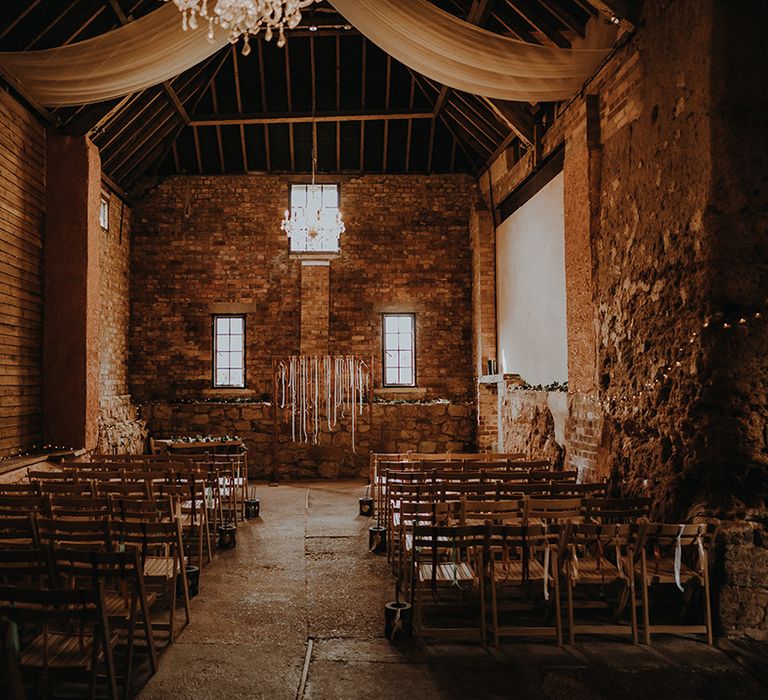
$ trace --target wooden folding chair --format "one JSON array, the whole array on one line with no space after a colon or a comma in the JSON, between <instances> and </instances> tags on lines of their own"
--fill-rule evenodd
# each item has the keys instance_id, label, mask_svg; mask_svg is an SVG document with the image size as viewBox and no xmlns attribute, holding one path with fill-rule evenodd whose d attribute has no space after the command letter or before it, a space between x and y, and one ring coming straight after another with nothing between
<instances>
[{"instance_id":1,"label":"wooden folding chair","mask_svg":"<svg viewBox=\"0 0 768 700\"><path fill-rule=\"evenodd\" d=\"M6 496L0 496L0 518L8 517L13 518L25 517L31 513L35 513L50 514L50 505L48 496L8 495Z\"/></svg>"},{"instance_id":2,"label":"wooden folding chair","mask_svg":"<svg viewBox=\"0 0 768 700\"><path fill-rule=\"evenodd\" d=\"M126 687L130 686L132 676L135 635L137 624L141 625L145 636L151 672L155 673L157 669L157 654L151 622L150 608L155 599L155 594L146 592L142 568L138 551L131 549L121 552L102 552L55 548L51 553L51 562L53 574L65 589L78 589L91 588L98 584L103 584L104 605L107 617L113 629L123 629L127 630L126 679Z\"/></svg>"},{"instance_id":3,"label":"wooden folding chair","mask_svg":"<svg viewBox=\"0 0 768 700\"><path fill-rule=\"evenodd\" d=\"M170 643L175 639L175 618L177 579L181 576L186 625L190 620L189 594L186 573L181 527L178 519L168 523L151 523L110 519L109 524L110 540L112 551L124 551L128 549L135 549L140 553L143 573L146 585L149 589L158 590L165 595L169 611L169 619L167 623L153 621L153 627L168 631Z\"/></svg>"},{"instance_id":4,"label":"wooden folding chair","mask_svg":"<svg viewBox=\"0 0 768 700\"><path fill-rule=\"evenodd\" d=\"M0 517L0 549L20 549L25 550L37 547L39 544L34 519L34 514L25 514L27 515L4 516Z\"/></svg>"},{"instance_id":5,"label":"wooden folding chair","mask_svg":"<svg viewBox=\"0 0 768 700\"><path fill-rule=\"evenodd\" d=\"M177 504L182 532L185 540L189 545L191 551L195 551L198 565L202 572L203 564L203 553L205 548L208 563L212 562L212 554L211 535L208 518L208 505L206 501L206 480L193 472L189 472L172 484L160 484L158 488L162 496L173 497Z\"/></svg>"},{"instance_id":6,"label":"wooden folding chair","mask_svg":"<svg viewBox=\"0 0 768 700\"><path fill-rule=\"evenodd\" d=\"M118 520L129 520L149 522L171 522L179 513L173 499L168 496L158 496L152 499L118 495L113 494L108 498L110 518Z\"/></svg>"},{"instance_id":7,"label":"wooden folding chair","mask_svg":"<svg viewBox=\"0 0 768 700\"><path fill-rule=\"evenodd\" d=\"M101 481L95 482L96 495L101 496L116 496L137 497L147 499L153 498L151 483L143 480L130 482Z\"/></svg>"},{"instance_id":8,"label":"wooden folding chair","mask_svg":"<svg viewBox=\"0 0 768 700\"><path fill-rule=\"evenodd\" d=\"M414 524L412 531L411 564L411 592L414 613L413 617L414 631L419 645L425 637L446 637L450 638L467 637L478 638L486 644L484 575L483 571L483 549L485 541L485 528L481 526L435 526ZM457 626L452 615L456 607L467 609L477 616L474 626ZM445 621L445 625L425 622L425 607L427 613L438 613Z\"/></svg>"},{"instance_id":9,"label":"wooden folding chair","mask_svg":"<svg viewBox=\"0 0 768 700\"><path fill-rule=\"evenodd\" d=\"M34 482L41 494L53 496L82 497L92 497L95 495L93 482L89 480L81 481L80 480L63 482L50 480L41 480Z\"/></svg>"},{"instance_id":10,"label":"wooden folding chair","mask_svg":"<svg viewBox=\"0 0 768 700\"><path fill-rule=\"evenodd\" d=\"M582 498L591 498L595 497L600 498L605 497L607 489L607 482L579 483L575 483L567 481L552 481L551 495L556 496L562 496L567 495L574 496L578 496Z\"/></svg>"},{"instance_id":11,"label":"wooden folding chair","mask_svg":"<svg viewBox=\"0 0 768 700\"><path fill-rule=\"evenodd\" d=\"M7 586L18 586L32 589L39 588L54 587L50 579L51 567L48 549L38 547L26 549L6 549L0 548L0 585Z\"/></svg>"},{"instance_id":12,"label":"wooden folding chair","mask_svg":"<svg viewBox=\"0 0 768 700\"><path fill-rule=\"evenodd\" d=\"M560 525L532 524L512 525L488 525L486 550L491 592L491 614L494 643L497 647L501 636L550 636L555 638L558 645L562 645L562 624L560 602L560 582L558 572L558 561L563 545ZM500 612L533 613L544 613L546 623L553 608L555 613L555 625L526 624L522 617L506 623L502 622Z\"/></svg>"},{"instance_id":13,"label":"wooden folding chair","mask_svg":"<svg viewBox=\"0 0 768 700\"><path fill-rule=\"evenodd\" d=\"M574 645L576 634L602 634L630 636L635 645L638 640L638 634L634 577L634 550L636 542L637 527L629 524L609 524L577 523L567 527L567 539L560 565L566 581L569 636L570 643ZM578 609L610 609L613 613L610 624L576 624L574 611ZM620 624L620 618L628 603L630 607L630 625ZM574 601L574 594L577 590L590 594L588 598Z\"/></svg>"},{"instance_id":14,"label":"wooden folding chair","mask_svg":"<svg viewBox=\"0 0 768 700\"><path fill-rule=\"evenodd\" d=\"M463 497L460 504L459 525L483 525L487 523L496 524L522 524L525 511L525 499L485 500L477 500Z\"/></svg>"},{"instance_id":15,"label":"wooden folding chair","mask_svg":"<svg viewBox=\"0 0 768 700\"><path fill-rule=\"evenodd\" d=\"M38 685L38 697L52 696L53 684L56 680L74 681L79 680L89 683L89 696L94 698L100 667L104 666L109 697L117 700L118 693L113 654L116 639L111 632L104 605L102 588L100 584L93 588L69 591L45 589L35 590L17 587L0 586L0 618L21 628L32 626L40 632L21 647L17 663L22 672L33 677Z\"/></svg>"},{"instance_id":16,"label":"wooden folding chair","mask_svg":"<svg viewBox=\"0 0 768 700\"><path fill-rule=\"evenodd\" d=\"M587 521L602 523L632 523L641 520L647 520L650 512L651 499L642 497L636 498L604 498L592 496L586 502L585 517Z\"/></svg>"},{"instance_id":17,"label":"wooden folding chair","mask_svg":"<svg viewBox=\"0 0 768 700\"><path fill-rule=\"evenodd\" d=\"M709 569L709 552L718 527L714 524L675 524L641 523L637 546L641 560L635 564L635 573L639 575L642 594L644 642L650 645L652 633L691 634L704 634L708 645L713 645L713 629L711 609L711 595ZM683 595L683 618L687 612L696 587L703 591L703 608L704 624L651 624L650 589L658 586L677 587Z\"/></svg>"}]
</instances>

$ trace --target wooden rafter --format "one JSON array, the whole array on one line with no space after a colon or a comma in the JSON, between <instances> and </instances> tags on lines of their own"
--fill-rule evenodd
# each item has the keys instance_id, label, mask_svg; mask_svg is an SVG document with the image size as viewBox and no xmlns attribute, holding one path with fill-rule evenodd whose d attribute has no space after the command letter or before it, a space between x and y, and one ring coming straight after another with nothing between
<instances>
[{"instance_id":1,"label":"wooden rafter","mask_svg":"<svg viewBox=\"0 0 768 700\"><path fill-rule=\"evenodd\" d=\"M633 31L634 27L632 10L627 0L587 0L598 12L608 19L619 25L624 31Z\"/></svg>"},{"instance_id":2,"label":"wooden rafter","mask_svg":"<svg viewBox=\"0 0 768 700\"><path fill-rule=\"evenodd\" d=\"M233 69L235 85L235 89L236 107L238 114L242 114L242 102L239 73L239 66L237 52L234 45L231 48L233 64ZM239 124L239 132L244 172L248 172L249 168L246 143L245 138L245 125ZM175 140L174 142L174 154L175 152ZM178 171L178 164L175 169Z\"/></svg>"},{"instance_id":3,"label":"wooden rafter","mask_svg":"<svg viewBox=\"0 0 768 700\"><path fill-rule=\"evenodd\" d=\"M508 6L523 19L527 22L541 35L554 45L560 48L570 48L570 42L563 36L553 20L552 16L547 14L538 6L534 3L515 3Z\"/></svg>"},{"instance_id":4,"label":"wooden rafter","mask_svg":"<svg viewBox=\"0 0 768 700\"><path fill-rule=\"evenodd\" d=\"M491 110L510 127L517 136L525 143L529 145L533 145L533 128L534 122L533 118L526 110L523 106L513 102L486 98L482 98Z\"/></svg>"},{"instance_id":5,"label":"wooden rafter","mask_svg":"<svg viewBox=\"0 0 768 700\"><path fill-rule=\"evenodd\" d=\"M248 124L261 124L268 125L281 124L312 123L362 121L382 121L432 118L434 112L421 110L387 110L359 111L339 111L308 113L304 112L255 114L197 115L191 120L191 125L196 127L205 126Z\"/></svg>"}]
</instances>

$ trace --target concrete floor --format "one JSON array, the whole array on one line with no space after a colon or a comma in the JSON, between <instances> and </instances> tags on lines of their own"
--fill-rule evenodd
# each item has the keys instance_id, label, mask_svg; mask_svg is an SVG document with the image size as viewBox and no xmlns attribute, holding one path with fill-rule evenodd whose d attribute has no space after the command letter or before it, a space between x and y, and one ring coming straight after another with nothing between
<instances>
[{"instance_id":1,"label":"concrete floor","mask_svg":"<svg viewBox=\"0 0 768 700\"><path fill-rule=\"evenodd\" d=\"M262 518L239 526L236 549L218 555L202 576L200 595L192 601L192 622L161 657L159 672L147 682L140 696L145 700L164 698L297 698L309 638L314 640L304 698L567 698L571 700L583 698L709 698L768 697L768 689L724 653L691 639L663 638L651 648L617 641L590 641L559 649L552 643L506 642L499 650L472 643L429 644L422 649L391 645L383 636L383 604L394 596L384 557L367 553L368 518L357 517L357 499L364 489L360 482L312 482L259 488Z\"/></svg>"}]
</instances>

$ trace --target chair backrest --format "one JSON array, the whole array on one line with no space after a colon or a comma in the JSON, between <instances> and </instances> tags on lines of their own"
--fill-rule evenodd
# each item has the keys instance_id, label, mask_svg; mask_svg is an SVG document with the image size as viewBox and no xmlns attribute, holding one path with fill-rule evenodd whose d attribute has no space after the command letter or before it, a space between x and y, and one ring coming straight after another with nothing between
<instances>
[{"instance_id":1,"label":"chair backrest","mask_svg":"<svg viewBox=\"0 0 768 700\"><path fill-rule=\"evenodd\" d=\"M582 483L576 483L565 481L554 481L552 484L552 495L568 495L586 497L605 497L607 490L607 484L604 482Z\"/></svg>"},{"instance_id":2,"label":"chair backrest","mask_svg":"<svg viewBox=\"0 0 768 700\"><path fill-rule=\"evenodd\" d=\"M29 587L38 587L50 585L51 562L49 556L49 549L36 547L23 549L6 549L0 548L0 585L23 585Z\"/></svg>"},{"instance_id":3,"label":"chair backrest","mask_svg":"<svg viewBox=\"0 0 768 700\"><path fill-rule=\"evenodd\" d=\"M24 517L33 512L49 513L49 501L46 495L34 496L16 494L12 495L0 496L0 518L9 517Z\"/></svg>"},{"instance_id":4,"label":"chair backrest","mask_svg":"<svg viewBox=\"0 0 768 700\"><path fill-rule=\"evenodd\" d=\"M461 557L460 552L471 547L483 547L485 543L486 530L484 525L466 526L457 525L451 526L443 526L423 525L414 523L411 530L412 536L412 550L415 559L433 557L442 550L449 550L453 555Z\"/></svg>"},{"instance_id":5,"label":"chair backrest","mask_svg":"<svg viewBox=\"0 0 768 700\"><path fill-rule=\"evenodd\" d=\"M460 524L464 525L470 520L482 520L500 524L509 520L520 520L524 517L525 499L493 500L474 500L465 498L461 500L460 517Z\"/></svg>"},{"instance_id":6,"label":"chair backrest","mask_svg":"<svg viewBox=\"0 0 768 700\"><path fill-rule=\"evenodd\" d=\"M102 587L70 590L0 586L0 616L21 623L69 623L73 629L82 629L85 624L92 623L106 625Z\"/></svg>"},{"instance_id":7,"label":"chair backrest","mask_svg":"<svg viewBox=\"0 0 768 700\"><path fill-rule=\"evenodd\" d=\"M141 521L119 520L113 518L109 522L109 534L112 551L121 551L131 548L139 551L143 560L146 556L154 555L159 552L166 556L172 556L180 562L183 555L183 548L180 522L177 518L170 522L149 523Z\"/></svg>"},{"instance_id":8,"label":"chair backrest","mask_svg":"<svg viewBox=\"0 0 768 700\"><path fill-rule=\"evenodd\" d=\"M541 520L547 522L553 522L577 519L583 517L582 500L580 497L568 497L560 498L532 496L527 498L525 516L528 521L535 520Z\"/></svg>"},{"instance_id":9,"label":"chair backrest","mask_svg":"<svg viewBox=\"0 0 768 700\"><path fill-rule=\"evenodd\" d=\"M556 482L571 482L575 483L578 477L578 472L575 470L569 470L531 469L528 476L530 481L539 480L544 480Z\"/></svg>"},{"instance_id":10,"label":"chair backrest","mask_svg":"<svg viewBox=\"0 0 768 700\"><path fill-rule=\"evenodd\" d=\"M714 540L717 530L717 523L698 523L680 524L654 523L646 522L639 525L638 547L673 548L679 545L683 547L703 545L704 549L708 549Z\"/></svg>"},{"instance_id":11,"label":"chair backrest","mask_svg":"<svg viewBox=\"0 0 768 700\"><path fill-rule=\"evenodd\" d=\"M41 495L37 483L0 483L0 496L10 495L12 496L16 495L39 496Z\"/></svg>"},{"instance_id":12,"label":"chair backrest","mask_svg":"<svg viewBox=\"0 0 768 700\"><path fill-rule=\"evenodd\" d=\"M12 517L0 516L0 549L29 549L38 546L39 542L34 521L34 514L20 514Z\"/></svg>"},{"instance_id":13,"label":"chair backrest","mask_svg":"<svg viewBox=\"0 0 768 700\"><path fill-rule=\"evenodd\" d=\"M108 497L80 496L61 496L55 495L50 498L51 504L51 512L54 518L69 517L100 519L110 514L110 503Z\"/></svg>"},{"instance_id":14,"label":"chair backrest","mask_svg":"<svg viewBox=\"0 0 768 700\"><path fill-rule=\"evenodd\" d=\"M111 518L117 520L133 520L149 522L159 522L172 519L176 514L177 509L172 498L167 496L158 496L152 499L118 495L113 494L109 498L109 506Z\"/></svg>"},{"instance_id":15,"label":"chair backrest","mask_svg":"<svg viewBox=\"0 0 768 700\"><path fill-rule=\"evenodd\" d=\"M608 523L621 523L632 522L649 517L651 502L651 498L611 498L591 497L586 502L586 518L595 522Z\"/></svg>"},{"instance_id":16,"label":"chair backrest","mask_svg":"<svg viewBox=\"0 0 768 700\"><path fill-rule=\"evenodd\" d=\"M63 548L50 549L50 554L52 570L60 583L71 583L76 580L78 587L89 586L94 587L97 582L101 581L112 584L124 582L136 585L143 590L143 574L138 551L131 549L124 551L87 551L79 549Z\"/></svg>"},{"instance_id":17,"label":"chair backrest","mask_svg":"<svg viewBox=\"0 0 768 700\"><path fill-rule=\"evenodd\" d=\"M68 548L81 548L99 550L109 550L110 544L108 525L108 520L106 516L101 518L48 518L36 517L35 522L40 543L44 546L56 546Z\"/></svg>"},{"instance_id":18,"label":"chair backrest","mask_svg":"<svg viewBox=\"0 0 768 700\"><path fill-rule=\"evenodd\" d=\"M127 496L137 496L149 499L153 495L150 482L143 481L125 482L101 481L95 484L96 491L97 495L102 496L118 495Z\"/></svg>"},{"instance_id":19,"label":"chair backrest","mask_svg":"<svg viewBox=\"0 0 768 700\"><path fill-rule=\"evenodd\" d=\"M82 481L82 480L66 482L44 480L35 482L38 486L39 490L42 494L57 495L77 497L90 497L94 495L94 487L92 482L88 480Z\"/></svg>"}]
</instances>

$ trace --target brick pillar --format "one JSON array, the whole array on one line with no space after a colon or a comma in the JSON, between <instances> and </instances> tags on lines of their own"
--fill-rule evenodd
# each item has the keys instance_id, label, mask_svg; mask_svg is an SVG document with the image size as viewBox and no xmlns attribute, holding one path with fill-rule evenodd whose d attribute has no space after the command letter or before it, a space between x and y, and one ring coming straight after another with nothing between
<instances>
[{"instance_id":1,"label":"brick pillar","mask_svg":"<svg viewBox=\"0 0 768 700\"><path fill-rule=\"evenodd\" d=\"M309 354L326 355L329 351L329 277L330 265L329 261L303 261L301 267L301 354Z\"/></svg>"},{"instance_id":2,"label":"brick pillar","mask_svg":"<svg viewBox=\"0 0 768 700\"><path fill-rule=\"evenodd\" d=\"M487 360L496 360L496 291L495 268L495 233L491 212L472 210L470 217L470 242L472 258L472 299L473 361L477 377L487 374Z\"/></svg>"},{"instance_id":3,"label":"brick pillar","mask_svg":"<svg viewBox=\"0 0 768 700\"><path fill-rule=\"evenodd\" d=\"M43 366L44 370L43 394L44 438L49 444L92 449L97 445L99 405L99 258L101 170L98 149L85 137L69 137L50 132L47 139L44 318Z\"/></svg>"},{"instance_id":4,"label":"brick pillar","mask_svg":"<svg viewBox=\"0 0 768 700\"><path fill-rule=\"evenodd\" d=\"M596 390L597 342L594 319L592 275L591 233L599 222L599 208L601 157L598 96L593 95L586 98L587 116L584 127L567 138L564 162L564 218L568 361L568 375L569 389L573 391L590 392Z\"/></svg>"}]
</instances>

